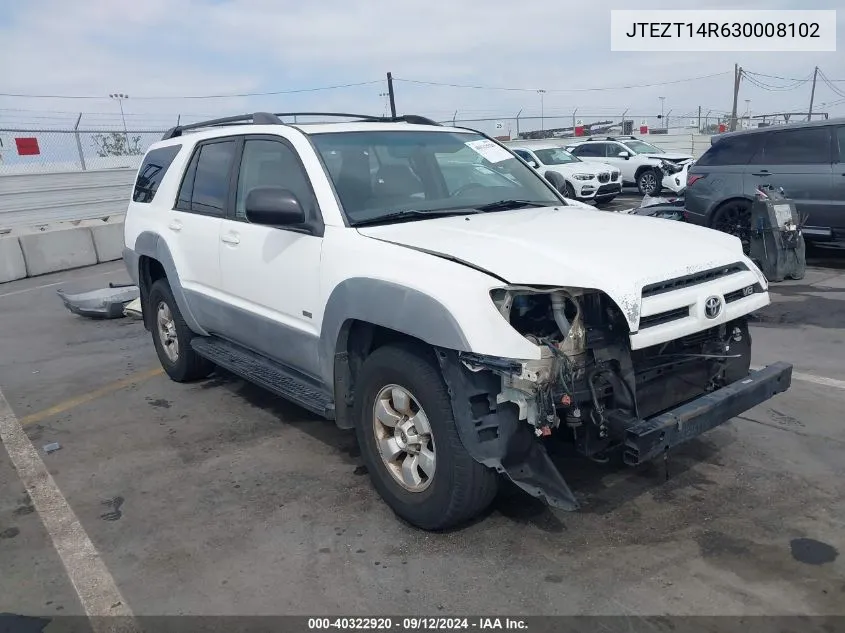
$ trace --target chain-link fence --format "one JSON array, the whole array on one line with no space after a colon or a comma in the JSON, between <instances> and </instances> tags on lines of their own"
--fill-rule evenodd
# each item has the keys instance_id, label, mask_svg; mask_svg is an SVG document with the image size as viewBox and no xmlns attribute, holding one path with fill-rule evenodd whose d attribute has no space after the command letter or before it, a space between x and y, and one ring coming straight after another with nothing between
<instances>
[{"instance_id":1,"label":"chain-link fence","mask_svg":"<svg viewBox=\"0 0 845 633\"><path fill-rule=\"evenodd\" d=\"M137 168L148 146L161 139L165 130L134 130L122 131L34 129L0 129L0 174L16 174L111 169L124 167Z\"/></svg>"},{"instance_id":2,"label":"chain-link fence","mask_svg":"<svg viewBox=\"0 0 845 633\"><path fill-rule=\"evenodd\" d=\"M615 115L580 114L576 109L571 115L558 114L542 116L534 114L527 116L518 114L510 117L465 117L458 112L451 118L438 121L444 124L474 128L496 137L515 139L522 138L566 138L604 134L652 136L687 134L717 134L728 119L722 114L717 116L706 112L681 115L639 115L627 113Z\"/></svg>"},{"instance_id":3,"label":"chain-link fence","mask_svg":"<svg viewBox=\"0 0 845 633\"><path fill-rule=\"evenodd\" d=\"M678 115L644 116L621 113L617 116L581 114L576 109L572 114L534 115L523 116L519 113L512 117L461 117L457 111L451 119L441 119L443 124L474 128L500 139L539 138L554 138L569 139L594 135L641 135L662 148L692 153L697 156L709 146L709 136L719 132L726 119L723 114L716 116L706 112L699 116ZM124 167L137 168L143 155L150 145L161 138L166 129L119 130L85 129L0 129L0 174L33 173L108 169Z\"/></svg>"}]
</instances>

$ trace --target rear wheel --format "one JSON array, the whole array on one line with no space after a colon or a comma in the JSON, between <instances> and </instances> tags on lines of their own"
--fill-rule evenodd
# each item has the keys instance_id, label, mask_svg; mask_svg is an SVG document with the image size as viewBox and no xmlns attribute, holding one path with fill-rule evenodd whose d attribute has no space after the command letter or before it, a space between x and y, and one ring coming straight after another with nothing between
<instances>
[{"instance_id":1,"label":"rear wheel","mask_svg":"<svg viewBox=\"0 0 845 633\"><path fill-rule=\"evenodd\" d=\"M472 459L461 442L454 421L450 399L439 370L421 350L402 345L380 347L365 360L358 383L356 402L356 428L359 444L374 487L395 513L415 526L428 530L441 530L460 524L478 515L490 504L497 490L498 474Z\"/></svg>"},{"instance_id":2,"label":"rear wheel","mask_svg":"<svg viewBox=\"0 0 845 633\"><path fill-rule=\"evenodd\" d=\"M733 235L739 238L742 242L743 250L746 255L750 252L751 213L751 204L745 200L733 200L725 203L715 211L711 225L713 229Z\"/></svg>"},{"instance_id":3,"label":"rear wheel","mask_svg":"<svg viewBox=\"0 0 845 633\"><path fill-rule=\"evenodd\" d=\"M214 369L213 363L195 353L189 343L195 335L188 327L183 318L166 279L159 279L151 286L149 298L149 308L152 312L152 334L157 354L164 370L173 381L184 382L207 377Z\"/></svg>"}]
</instances>

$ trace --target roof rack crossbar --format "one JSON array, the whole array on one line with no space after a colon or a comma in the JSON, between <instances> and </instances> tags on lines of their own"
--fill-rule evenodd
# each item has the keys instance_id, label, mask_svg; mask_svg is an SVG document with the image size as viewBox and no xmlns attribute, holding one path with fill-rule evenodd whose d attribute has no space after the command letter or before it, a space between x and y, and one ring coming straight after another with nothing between
<instances>
[{"instance_id":1,"label":"roof rack crossbar","mask_svg":"<svg viewBox=\"0 0 845 633\"><path fill-rule=\"evenodd\" d=\"M322 112L291 112L277 113L258 112L254 113L226 117L177 126L168 130L161 139L166 140L181 136L184 131L210 127L234 125L246 125L250 124L263 125L284 125L283 117L295 117L300 116L349 118L365 122L404 122L412 124L440 126L440 124L426 117L411 114L394 117L388 117L348 113Z\"/></svg>"},{"instance_id":2,"label":"roof rack crossbar","mask_svg":"<svg viewBox=\"0 0 845 633\"><path fill-rule=\"evenodd\" d=\"M426 117L411 114L394 117L389 117L347 113L321 112L289 112L285 113L275 113L275 116L280 117L305 116L327 117L350 118L365 122L405 122L414 124L429 125L435 125L439 126L440 124Z\"/></svg>"},{"instance_id":3,"label":"roof rack crossbar","mask_svg":"<svg viewBox=\"0 0 845 633\"><path fill-rule=\"evenodd\" d=\"M189 124L175 126L167 131L161 139L165 140L181 136L184 131L209 127L222 126L234 124L283 124L279 117L273 114L264 112L257 112L255 113L245 114L208 120Z\"/></svg>"}]
</instances>

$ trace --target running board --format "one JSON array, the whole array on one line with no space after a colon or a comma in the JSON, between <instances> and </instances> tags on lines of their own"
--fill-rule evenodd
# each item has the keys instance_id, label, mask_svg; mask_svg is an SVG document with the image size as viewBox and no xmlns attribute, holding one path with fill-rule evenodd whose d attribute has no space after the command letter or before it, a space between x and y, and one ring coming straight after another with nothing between
<instances>
[{"instance_id":1,"label":"running board","mask_svg":"<svg viewBox=\"0 0 845 633\"><path fill-rule=\"evenodd\" d=\"M246 380L270 391L310 411L329 419L335 419L334 400L314 381L272 360L233 343L216 337L194 337L191 341L191 346L196 353L220 367L233 373Z\"/></svg>"}]
</instances>

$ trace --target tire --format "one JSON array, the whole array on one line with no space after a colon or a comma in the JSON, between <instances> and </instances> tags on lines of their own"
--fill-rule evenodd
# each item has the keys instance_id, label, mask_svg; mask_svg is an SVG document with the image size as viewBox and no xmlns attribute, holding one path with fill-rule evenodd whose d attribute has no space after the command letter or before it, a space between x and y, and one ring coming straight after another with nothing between
<instances>
[{"instance_id":1,"label":"tire","mask_svg":"<svg viewBox=\"0 0 845 633\"><path fill-rule=\"evenodd\" d=\"M570 183L566 182L563 190L562 191L565 197L569 199L577 200L575 192L573 187Z\"/></svg>"},{"instance_id":2,"label":"tire","mask_svg":"<svg viewBox=\"0 0 845 633\"><path fill-rule=\"evenodd\" d=\"M214 370L214 364L195 353L189 343L195 335L188 327L183 318L166 279L160 279L154 282L150 290L148 306L151 314L152 326L151 330L157 354L163 368L170 378L177 382L186 382L207 377ZM174 340L176 346L174 351Z\"/></svg>"},{"instance_id":3,"label":"tire","mask_svg":"<svg viewBox=\"0 0 845 633\"><path fill-rule=\"evenodd\" d=\"M645 169L637 176L636 183L638 190L641 195L657 196L660 192L662 188L662 172L658 169Z\"/></svg>"},{"instance_id":4,"label":"tire","mask_svg":"<svg viewBox=\"0 0 845 633\"><path fill-rule=\"evenodd\" d=\"M729 200L718 207L713 214L710 228L736 236L741 240L744 253L748 256L750 249L751 215L751 203L746 200Z\"/></svg>"},{"instance_id":5,"label":"tire","mask_svg":"<svg viewBox=\"0 0 845 633\"><path fill-rule=\"evenodd\" d=\"M563 176L556 172L548 171L545 175L546 180L554 186L557 191L563 193L568 185L565 180Z\"/></svg>"},{"instance_id":6,"label":"tire","mask_svg":"<svg viewBox=\"0 0 845 633\"><path fill-rule=\"evenodd\" d=\"M438 368L422 349L404 345L390 345L376 349L366 360L357 381L355 408L356 431L363 458L374 487L395 514L415 526L425 530L443 530L459 525L479 515L489 506L497 491L498 474L472 459L462 444L455 424L449 395ZM414 473L415 477L403 477L402 466L407 466L415 451L417 461L407 471ZM384 450L397 452L394 460L384 459L376 436L381 438ZM428 459L431 477L422 468L423 455L434 455ZM414 422L422 427L427 418L429 433L415 427ZM384 424L375 416L378 409L379 417L393 423L392 427ZM405 443L406 439L415 437L422 441ZM398 417L403 410L414 415ZM410 448L411 452L401 451L402 446ZM403 400L410 404L403 408Z\"/></svg>"}]
</instances>

